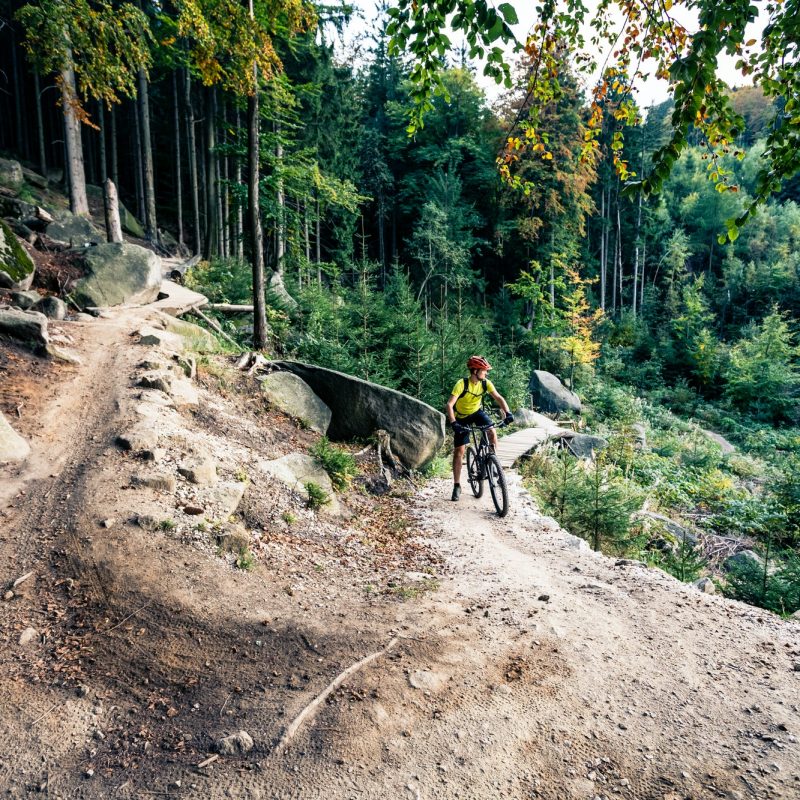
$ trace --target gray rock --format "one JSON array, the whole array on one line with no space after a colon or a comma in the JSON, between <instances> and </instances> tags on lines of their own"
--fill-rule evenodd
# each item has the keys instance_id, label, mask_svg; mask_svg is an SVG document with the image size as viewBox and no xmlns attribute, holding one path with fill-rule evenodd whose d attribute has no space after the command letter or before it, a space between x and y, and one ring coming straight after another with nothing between
<instances>
[{"instance_id":1,"label":"gray rock","mask_svg":"<svg viewBox=\"0 0 800 800\"><path fill-rule=\"evenodd\" d=\"M23 311L15 309L1 309L0 314L0 336L11 338L34 350L44 352L49 342L47 327L47 318L42 314L32 311Z\"/></svg>"},{"instance_id":2,"label":"gray rock","mask_svg":"<svg viewBox=\"0 0 800 800\"><path fill-rule=\"evenodd\" d=\"M25 460L28 456L30 452L30 447L26 441L13 429L4 416L0 411L0 463L5 462L16 462Z\"/></svg>"},{"instance_id":3,"label":"gray rock","mask_svg":"<svg viewBox=\"0 0 800 800\"><path fill-rule=\"evenodd\" d=\"M24 186L24 176L22 167L18 161L0 158L0 185L17 192Z\"/></svg>"},{"instance_id":4,"label":"gray rock","mask_svg":"<svg viewBox=\"0 0 800 800\"><path fill-rule=\"evenodd\" d=\"M639 450L645 451L648 447L647 442L646 427L641 423L635 423L631 426L635 436L634 443L634 447Z\"/></svg>"},{"instance_id":5,"label":"gray rock","mask_svg":"<svg viewBox=\"0 0 800 800\"><path fill-rule=\"evenodd\" d=\"M186 378L193 379L196 377L196 360L193 355L189 354L173 353L172 358L178 368Z\"/></svg>"},{"instance_id":6,"label":"gray rock","mask_svg":"<svg viewBox=\"0 0 800 800\"><path fill-rule=\"evenodd\" d=\"M221 483L211 489L206 497L205 506L212 505L215 510L215 518L224 519L230 516L236 512L247 488L246 482L231 482Z\"/></svg>"},{"instance_id":7,"label":"gray rock","mask_svg":"<svg viewBox=\"0 0 800 800\"><path fill-rule=\"evenodd\" d=\"M278 459L259 463L259 468L276 478L288 486L300 496L303 500L308 501L309 497L306 484L313 483L320 487L328 496L330 500L323 508L324 513L335 516L341 511L330 476L314 458L306 454L298 453L291 453Z\"/></svg>"},{"instance_id":8,"label":"gray rock","mask_svg":"<svg viewBox=\"0 0 800 800\"><path fill-rule=\"evenodd\" d=\"M156 448L158 440L158 435L151 425L139 425L121 434L117 437L116 442L122 449L134 452L143 451L151 451Z\"/></svg>"},{"instance_id":9,"label":"gray rock","mask_svg":"<svg viewBox=\"0 0 800 800\"><path fill-rule=\"evenodd\" d=\"M181 336L172 332L150 326L144 326L138 330L139 339L139 343L143 345L171 351L179 351L183 349L184 343Z\"/></svg>"},{"instance_id":10,"label":"gray rock","mask_svg":"<svg viewBox=\"0 0 800 800\"><path fill-rule=\"evenodd\" d=\"M175 407L179 409L184 408L197 407L199 404L199 394L193 383L189 380L184 378L176 377L172 382L171 389L169 394L173 401Z\"/></svg>"},{"instance_id":11,"label":"gray rock","mask_svg":"<svg viewBox=\"0 0 800 800\"><path fill-rule=\"evenodd\" d=\"M576 412L581 413L581 402L577 395L565 387L556 376L548 372L535 369L529 383L529 390L532 394L533 404L545 413Z\"/></svg>"},{"instance_id":12,"label":"gray rock","mask_svg":"<svg viewBox=\"0 0 800 800\"><path fill-rule=\"evenodd\" d=\"M408 677L409 683L413 688L429 692L436 692L443 688L446 684L449 676L443 673L427 670L417 670L410 673Z\"/></svg>"},{"instance_id":13,"label":"gray rock","mask_svg":"<svg viewBox=\"0 0 800 800\"><path fill-rule=\"evenodd\" d=\"M152 475L135 476L133 479L133 484L138 487L149 488L159 491L170 493L174 493L176 489L176 478L172 475L162 473L150 474Z\"/></svg>"},{"instance_id":14,"label":"gray rock","mask_svg":"<svg viewBox=\"0 0 800 800\"><path fill-rule=\"evenodd\" d=\"M32 309L43 314L50 319L62 320L66 317L67 311L67 306L60 298L53 296L46 296L38 300Z\"/></svg>"},{"instance_id":15,"label":"gray rock","mask_svg":"<svg viewBox=\"0 0 800 800\"><path fill-rule=\"evenodd\" d=\"M272 362L277 369L287 370L301 377L331 410L332 418L328 433L333 439L344 440L370 437L377 429L384 429L390 434L392 450L405 466L415 469L421 468L433 458L444 441L444 415L430 406L403 393L340 372L298 362Z\"/></svg>"},{"instance_id":16,"label":"gray rock","mask_svg":"<svg viewBox=\"0 0 800 800\"><path fill-rule=\"evenodd\" d=\"M252 738L246 731L241 730L235 734L218 739L215 748L220 755L231 756L245 754L254 748L254 742Z\"/></svg>"},{"instance_id":17,"label":"gray rock","mask_svg":"<svg viewBox=\"0 0 800 800\"><path fill-rule=\"evenodd\" d=\"M65 348L57 347L51 343L47 345L45 352L53 359L67 363L79 365L82 361L79 356L72 351Z\"/></svg>"},{"instance_id":18,"label":"gray rock","mask_svg":"<svg viewBox=\"0 0 800 800\"><path fill-rule=\"evenodd\" d=\"M79 307L107 307L123 304L145 304L156 300L161 284L161 260L155 253L142 247L125 243L106 243L86 249L83 258L86 276L78 281L73 292L73 298Z\"/></svg>"},{"instance_id":19,"label":"gray rock","mask_svg":"<svg viewBox=\"0 0 800 800\"><path fill-rule=\"evenodd\" d=\"M722 564L722 568L725 572L736 568L740 568L750 566L754 566L760 570L764 570L764 559L752 550L742 550L727 558Z\"/></svg>"},{"instance_id":20,"label":"gray rock","mask_svg":"<svg viewBox=\"0 0 800 800\"><path fill-rule=\"evenodd\" d=\"M47 189L49 185L48 179L44 176L28 168L24 167L22 169L25 182L39 189Z\"/></svg>"},{"instance_id":21,"label":"gray rock","mask_svg":"<svg viewBox=\"0 0 800 800\"><path fill-rule=\"evenodd\" d=\"M239 553L250 547L250 535L246 528L237 524L225 524L221 530L215 531L215 536L220 549L224 552L235 553Z\"/></svg>"},{"instance_id":22,"label":"gray rock","mask_svg":"<svg viewBox=\"0 0 800 800\"><path fill-rule=\"evenodd\" d=\"M200 326L181 319L176 318L168 314L158 314L168 332L176 334L183 339L183 347L174 349L187 349L199 353L212 353L219 352L221 348L219 342L211 332Z\"/></svg>"},{"instance_id":23,"label":"gray rock","mask_svg":"<svg viewBox=\"0 0 800 800\"><path fill-rule=\"evenodd\" d=\"M538 419L535 411L525 408L519 408L513 412L514 420L514 424L523 427L538 427Z\"/></svg>"},{"instance_id":24,"label":"gray rock","mask_svg":"<svg viewBox=\"0 0 800 800\"><path fill-rule=\"evenodd\" d=\"M4 221L0 219L0 288L4 288L24 291L29 289L32 283L35 271L35 265L31 257L20 243L15 235Z\"/></svg>"},{"instance_id":25,"label":"gray rock","mask_svg":"<svg viewBox=\"0 0 800 800\"><path fill-rule=\"evenodd\" d=\"M312 391L310 387L303 379L292 373L279 371L268 375L261 381L261 389L269 403L285 413L297 418L310 428L318 433L325 434L330 424L332 415L330 408Z\"/></svg>"},{"instance_id":26,"label":"gray rock","mask_svg":"<svg viewBox=\"0 0 800 800\"><path fill-rule=\"evenodd\" d=\"M190 482L201 485L210 485L216 483L217 479L217 468L215 460L207 453L198 452L183 461L178 467L178 472Z\"/></svg>"},{"instance_id":27,"label":"gray rock","mask_svg":"<svg viewBox=\"0 0 800 800\"><path fill-rule=\"evenodd\" d=\"M91 220L85 217L73 214L67 211L61 211L54 222L47 227L47 237L55 243L64 247L83 247L90 244L99 245L105 241L105 236L92 224ZM102 303L94 303L94 305L102 305Z\"/></svg>"},{"instance_id":28,"label":"gray rock","mask_svg":"<svg viewBox=\"0 0 800 800\"><path fill-rule=\"evenodd\" d=\"M151 531L156 531L159 527L159 520L151 515L138 515L136 522L137 522L138 526L144 530Z\"/></svg>"},{"instance_id":29,"label":"gray rock","mask_svg":"<svg viewBox=\"0 0 800 800\"><path fill-rule=\"evenodd\" d=\"M40 634L34 627L27 627L22 632L19 638L19 645L26 646L40 642Z\"/></svg>"},{"instance_id":30,"label":"gray rock","mask_svg":"<svg viewBox=\"0 0 800 800\"><path fill-rule=\"evenodd\" d=\"M280 306L286 310L293 311L297 309L298 305L294 298L287 291L281 276L278 272L273 272L268 282L268 290L274 297Z\"/></svg>"},{"instance_id":31,"label":"gray rock","mask_svg":"<svg viewBox=\"0 0 800 800\"><path fill-rule=\"evenodd\" d=\"M665 543L667 549L674 549L674 545L680 545L685 539L688 546L692 548L696 547L698 543L697 535L691 530L683 526L669 517L655 512L645 511L637 511L634 516L656 524L660 528L665 532L672 541Z\"/></svg>"},{"instance_id":32,"label":"gray rock","mask_svg":"<svg viewBox=\"0 0 800 800\"><path fill-rule=\"evenodd\" d=\"M16 291L11 293L11 301L13 305L22 310L30 310L41 298L37 291L30 290L28 291Z\"/></svg>"},{"instance_id":33,"label":"gray rock","mask_svg":"<svg viewBox=\"0 0 800 800\"><path fill-rule=\"evenodd\" d=\"M557 439L561 441L566 449L578 458L585 459L591 459L596 454L608 446L608 442L602 437L592 435L567 432L559 435Z\"/></svg>"},{"instance_id":34,"label":"gray rock","mask_svg":"<svg viewBox=\"0 0 800 800\"><path fill-rule=\"evenodd\" d=\"M150 389L155 389L163 392L171 397L173 377L170 372L155 372L146 374L140 378L138 385Z\"/></svg>"},{"instance_id":35,"label":"gray rock","mask_svg":"<svg viewBox=\"0 0 800 800\"><path fill-rule=\"evenodd\" d=\"M692 583L692 586L702 593L709 594L716 594L716 587L713 581L707 577L698 579Z\"/></svg>"},{"instance_id":36,"label":"gray rock","mask_svg":"<svg viewBox=\"0 0 800 800\"><path fill-rule=\"evenodd\" d=\"M18 237L29 244L33 246L36 242L38 235L37 233L21 221L14 219L8 219L7 223L12 232Z\"/></svg>"}]
</instances>

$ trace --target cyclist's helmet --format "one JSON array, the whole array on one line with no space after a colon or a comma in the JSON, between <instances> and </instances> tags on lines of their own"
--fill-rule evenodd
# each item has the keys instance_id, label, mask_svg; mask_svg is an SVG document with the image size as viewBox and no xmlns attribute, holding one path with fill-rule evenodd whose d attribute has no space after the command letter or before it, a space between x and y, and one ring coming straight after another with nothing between
<instances>
[{"instance_id":1,"label":"cyclist's helmet","mask_svg":"<svg viewBox=\"0 0 800 800\"><path fill-rule=\"evenodd\" d=\"M467 360L467 368L470 370L491 370L492 368L488 361L484 357L473 355Z\"/></svg>"}]
</instances>

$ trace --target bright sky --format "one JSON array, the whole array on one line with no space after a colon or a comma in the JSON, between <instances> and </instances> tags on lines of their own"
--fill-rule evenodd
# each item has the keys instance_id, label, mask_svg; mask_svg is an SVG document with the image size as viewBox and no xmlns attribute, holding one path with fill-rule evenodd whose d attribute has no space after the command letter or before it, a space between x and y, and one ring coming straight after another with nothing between
<instances>
[{"instance_id":1,"label":"bright sky","mask_svg":"<svg viewBox=\"0 0 800 800\"><path fill-rule=\"evenodd\" d=\"M377 0L353 0L353 4L360 12L362 18L354 20L345 38L350 43L360 35L369 31L372 22L377 16ZM669 95L666 81L649 78L637 87L636 94L641 107L646 107L665 101ZM535 21L535 6L530 0L511 0L519 16L519 24L514 27L514 32L520 40L524 40ZM719 61L718 75L731 86L739 86L749 83L734 67L735 59L722 54ZM477 65L476 78L491 101L497 98L504 90L491 79L483 76L481 65ZM691 31L696 26L696 15L679 8L677 4L672 9L673 17ZM748 31L748 38L759 38L764 22L759 20ZM461 45L457 39L451 37L455 46Z\"/></svg>"}]
</instances>

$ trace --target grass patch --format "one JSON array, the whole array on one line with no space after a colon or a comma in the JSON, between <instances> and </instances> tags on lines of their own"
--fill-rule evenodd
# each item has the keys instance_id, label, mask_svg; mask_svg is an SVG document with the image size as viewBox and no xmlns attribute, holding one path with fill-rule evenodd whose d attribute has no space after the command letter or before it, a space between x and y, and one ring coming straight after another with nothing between
<instances>
[{"instance_id":1,"label":"grass patch","mask_svg":"<svg viewBox=\"0 0 800 800\"><path fill-rule=\"evenodd\" d=\"M332 444L327 437L323 436L310 450L311 455L316 459L329 475L335 489L340 492L348 489L359 471L353 456L343 449Z\"/></svg>"}]
</instances>

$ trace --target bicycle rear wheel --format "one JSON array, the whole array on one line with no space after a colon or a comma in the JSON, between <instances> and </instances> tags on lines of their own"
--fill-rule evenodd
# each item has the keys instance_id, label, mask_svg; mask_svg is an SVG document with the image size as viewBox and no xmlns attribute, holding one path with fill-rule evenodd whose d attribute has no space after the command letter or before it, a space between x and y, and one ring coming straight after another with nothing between
<instances>
[{"instance_id":1,"label":"bicycle rear wheel","mask_svg":"<svg viewBox=\"0 0 800 800\"><path fill-rule=\"evenodd\" d=\"M476 498L481 498L484 488L483 478L480 467L480 462L472 447L468 447L466 451L466 461L469 484L473 493Z\"/></svg>"},{"instance_id":2,"label":"bicycle rear wheel","mask_svg":"<svg viewBox=\"0 0 800 800\"><path fill-rule=\"evenodd\" d=\"M487 474L490 491L495 508L499 517L504 517L508 512L508 493L506 481L504 473L497 456L493 454L488 454L486 461Z\"/></svg>"}]
</instances>

